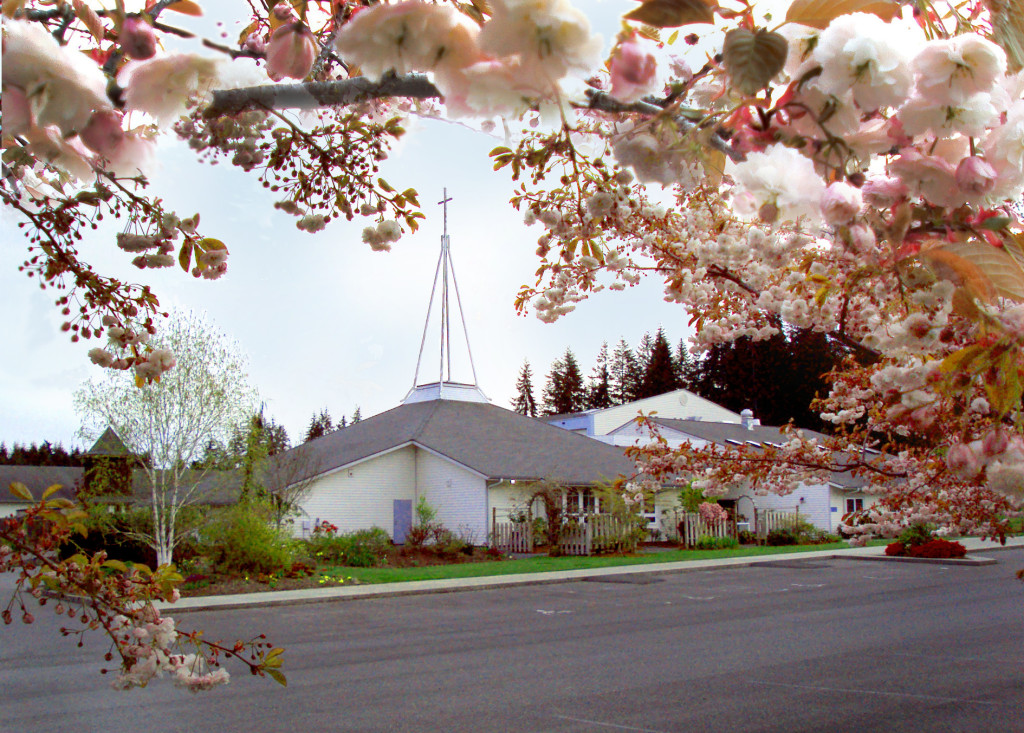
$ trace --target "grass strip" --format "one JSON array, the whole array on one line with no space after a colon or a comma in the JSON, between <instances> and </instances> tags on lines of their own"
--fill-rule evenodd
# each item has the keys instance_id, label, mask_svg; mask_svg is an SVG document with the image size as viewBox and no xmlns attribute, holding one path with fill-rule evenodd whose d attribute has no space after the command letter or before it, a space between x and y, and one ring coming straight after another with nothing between
<instances>
[{"instance_id":1,"label":"grass strip","mask_svg":"<svg viewBox=\"0 0 1024 733\"><path fill-rule=\"evenodd\" d=\"M388 583L457 578L512 575L518 574L654 564L687 561L798 553L812 551L849 549L847 541L816 545L765 547L745 547L729 550L672 550L632 556L588 556L557 557L539 556L517 559L408 568L372 568L341 566L322 568L321 572L326 575L351 577L363 583Z\"/></svg>"}]
</instances>

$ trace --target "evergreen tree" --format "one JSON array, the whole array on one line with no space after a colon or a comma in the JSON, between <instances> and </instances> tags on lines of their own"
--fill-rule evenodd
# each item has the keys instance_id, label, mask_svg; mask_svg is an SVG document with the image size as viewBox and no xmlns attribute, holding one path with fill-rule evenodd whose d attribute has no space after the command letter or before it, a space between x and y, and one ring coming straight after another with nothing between
<instances>
[{"instance_id":1,"label":"evergreen tree","mask_svg":"<svg viewBox=\"0 0 1024 733\"><path fill-rule=\"evenodd\" d=\"M682 338L677 345L674 357L674 363L677 383L679 387L690 389L694 378L695 362Z\"/></svg>"},{"instance_id":2,"label":"evergreen tree","mask_svg":"<svg viewBox=\"0 0 1024 733\"><path fill-rule=\"evenodd\" d=\"M609 366L610 361L607 342L603 342L597 356L596 363L587 390L587 409L602 409L612 405L611 392L611 386Z\"/></svg>"},{"instance_id":3,"label":"evergreen tree","mask_svg":"<svg viewBox=\"0 0 1024 733\"><path fill-rule=\"evenodd\" d=\"M548 415L578 412L585 409L586 399L586 393L582 375L575 357L568 347L564 356L553 363L544 392L544 413Z\"/></svg>"},{"instance_id":4,"label":"evergreen tree","mask_svg":"<svg viewBox=\"0 0 1024 733\"><path fill-rule=\"evenodd\" d=\"M641 376L645 373L650 362L654 346L654 341L649 332L645 332L642 337L635 351L636 359Z\"/></svg>"},{"instance_id":5,"label":"evergreen tree","mask_svg":"<svg viewBox=\"0 0 1024 733\"><path fill-rule=\"evenodd\" d=\"M512 405L512 409L516 412L531 417L537 417L537 405L533 394L532 377L532 372L528 360L524 360L516 385L517 395Z\"/></svg>"},{"instance_id":6,"label":"evergreen tree","mask_svg":"<svg viewBox=\"0 0 1024 733\"><path fill-rule=\"evenodd\" d=\"M333 421L326 407L318 415L314 414L306 433L305 442L320 438L334 430Z\"/></svg>"},{"instance_id":7,"label":"evergreen tree","mask_svg":"<svg viewBox=\"0 0 1024 733\"><path fill-rule=\"evenodd\" d=\"M351 420L351 424L355 424L361 421L362 417L361 414L361 410L359 406L357 406L352 416Z\"/></svg>"},{"instance_id":8,"label":"evergreen tree","mask_svg":"<svg viewBox=\"0 0 1024 733\"><path fill-rule=\"evenodd\" d=\"M737 412L748 408L766 425L782 425L792 420L797 426L822 430L829 428L809 406L816 396L824 396L829 391L824 375L841 362L848 352L844 347L820 333L808 330L789 329L784 333L756 342L746 338L712 346L696 368L695 392Z\"/></svg>"},{"instance_id":9,"label":"evergreen tree","mask_svg":"<svg viewBox=\"0 0 1024 733\"><path fill-rule=\"evenodd\" d=\"M634 400L638 394L642 376L636 357L623 337L617 345L613 353L609 367L610 381L610 398L613 405L622 404Z\"/></svg>"},{"instance_id":10,"label":"evergreen tree","mask_svg":"<svg viewBox=\"0 0 1024 733\"><path fill-rule=\"evenodd\" d=\"M670 347L663 329L659 328L651 342L649 352L644 371L643 379L639 395L640 398L651 397L669 392L677 388L676 370Z\"/></svg>"}]
</instances>

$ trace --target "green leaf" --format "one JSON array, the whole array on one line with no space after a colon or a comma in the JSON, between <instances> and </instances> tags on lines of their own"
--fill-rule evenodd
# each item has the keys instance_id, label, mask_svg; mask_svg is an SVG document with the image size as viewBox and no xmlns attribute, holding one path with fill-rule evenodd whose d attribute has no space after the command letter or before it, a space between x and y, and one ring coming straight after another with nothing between
<instances>
[{"instance_id":1,"label":"green leaf","mask_svg":"<svg viewBox=\"0 0 1024 733\"><path fill-rule=\"evenodd\" d=\"M41 500L44 500L55 493L62 488L62 484L53 484L46 489L41 496Z\"/></svg>"},{"instance_id":2,"label":"green leaf","mask_svg":"<svg viewBox=\"0 0 1024 733\"><path fill-rule=\"evenodd\" d=\"M284 674L278 670L274 669L266 669L265 673L281 685L287 688L287 682L286 678Z\"/></svg>"},{"instance_id":3,"label":"green leaf","mask_svg":"<svg viewBox=\"0 0 1024 733\"><path fill-rule=\"evenodd\" d=\"M888 22L898 16L901 10L900 3L889 0L794 0L786 13L786 21L805 25L820 29L826 28L832 21L841 16L859 12L873 14Z\"/></svg>"},{"instance_id":4,"label":"green leaf","mask_svg":"<svg viewBox=\"0 0 1024 733\"><path fill-rule=\"evenodd\" d=\"M183 244L179 252L179 256L178 260L183 271L188 272L191 268L191 260L193 249L193 245L191 240L186 239Z\"/></svg>"},{"instance_id":5,"label":"green leaf","mask_svg":"<svg viewBox=\"0 0 1024 733\"><path fill-rule=\"evenodd\" d=\"M716 0L648 0L639 7L623 15L624 19L636 21L660 28L677 27L690 24L712 24L714 20L714 11L720 8Z\"/></svg>"},{"instance_id":6,"label":"green leaf","mask_svg":"<svg viewBox=\"0 0 1024 733\"><path fill-rule=\"evenodd\" d=\"M120 560L112 559L108 559L102 563L102 566L123 572L127 572L128 568L126 564Z\"/></svg>"},{"instance_id":7,"label":"green leaf","mask_svg":"<svg viewBox=\"0 0 1024 733\"><path fill-rule=\"evenodd\" d=\"M994 216L986 219L979 226L979 228L994 231L999 231L1003 229L1013 221L1011 218L1002 216Z\"/></svg>"},{"instance_id":8,"label":"green leaf","mask_svg":"<svg viewBox=\"0 0 1024 733\"><path fill-rule=\"evenodd\" d=\"M202 238L197 244L198 247L205 251L220 250L226 250L227 248L223 242L214 238Z\"/></svg>"},{"instance_id":9,"label":"green leaf","mask_svg":"<svg viewBox=\"0 0 1024 733\"><path fill-rule=\"evenodd\" d=\"M10 493L26 501L31 502L35 501L32 494L24 484L20 482L14 482L10 484L9 489Z\"/></svg>"},{"instance_id":10,"label":"green leaf","mask_svg":"<svg viewBox=\"0 0 1024 733\"><path fill-rule=\"evenodd\" d=\"M788 42L782 35L764 30L752 31L745 28L734 28L726 34L723 50L723 63L733 83L742 94L752 95L766 88L770 81L782 70L787 56Z\"/></svg>"},{"instance_id":11,"label":"green leaf","mask_svg":"<svg viewBox=\"0 0 1024 733\"><path fill-rule=\"evenodd\" d=\"M394 188L386 181L382 178L378 178L378 186L384 191L389 193L394 191Z\"/></svg>"}]
</instances>

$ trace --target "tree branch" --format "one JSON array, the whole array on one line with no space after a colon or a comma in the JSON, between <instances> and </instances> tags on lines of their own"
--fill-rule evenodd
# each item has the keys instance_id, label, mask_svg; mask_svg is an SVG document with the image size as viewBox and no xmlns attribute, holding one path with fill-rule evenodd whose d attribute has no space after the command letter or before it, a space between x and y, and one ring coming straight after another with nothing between
<instances>
[{"instance_id":1,"label":"tree branch","mask_svg":"<svg viewBox=\"0 0 1024 733\"><path fill-rule=\"evenodd\" d=\"M348 105L372 99L398 97L421 99L441 98L442 94L425 75L411 74L403 77L389 76L378 82L373 82L363 77L337 81L269 85L229 90L218 90L213 92L213 100L203 113L204 118L213 118L223 115L235 114L252 109L280 109L293 108L304 109Z\"/></svg>"}]
</instances>

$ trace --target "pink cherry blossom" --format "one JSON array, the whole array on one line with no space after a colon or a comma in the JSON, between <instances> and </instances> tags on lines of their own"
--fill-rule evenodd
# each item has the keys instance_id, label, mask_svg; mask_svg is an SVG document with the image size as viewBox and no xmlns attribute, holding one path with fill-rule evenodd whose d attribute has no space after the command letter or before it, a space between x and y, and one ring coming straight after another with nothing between
<instances>
[{"instance_id":1,"label":"pink cherry blossom","mask_svg":"<svg viewBox=\"0 0 1024 733\"><path fill-rule=\"evenodd\" d=\"M611 60L610 70L611 78L611 95L624 102L635 101L656 90L658 83L658 65L650 44L639 40L635 36L620 44Z\"/></svg>"},{"instance_id":2,"label":"pink cherry blossom","mask_svg":"<svg viewBox=\"0 0 1024 733\"><path fill-rule=\"evenodd\" d=\"M417 71L462 69L480 59L480 52L477 43L478 32L465 17L449 6L428 4L419 0L411 0L391 5L378 5L358 13L339 31L335 44L340 55L349 62L358 64L367 78L378 80L390 69L399 74Z\"/></svg>"},{"instance_id":3,"label":"pink cherry blossom","mask_svg":"<svg viewBox=\"0 0 1024 733\"><path fill-rule=\"evenodd\" d=\"M824 194L821 201L821 208L826 223L833 226L845 225L851 223L858 214L862 206L862 196L860 190L846 182L836 182L829 185Z\"/></svg>"},{"instance_id":4,"label":"pink cherry blossom","mask_svg":"<svg viewBox=\"0 0 1024 733\"><path fill-rule=\"evenodd\" d=\"M171 122L186 111L189 100L210 90L218 80L219 60L191 54L177 53L130 64L119 74L118 81L125 90L124 96L126 108L150 113L161 125Z\"/></svg>"},{"instance_id":5,"label":"pink cherry blossom","mask_svg":"<svg viewBox=\"0 0 1024 733\"><path fill-rule=\"evenodd\" d=\"M982 158L975 156L970 156L963 159L957 167L955 175L957 185L966 193L974 195L984 195L989 193L994 189L998 175L995 169Z\"/></svg>"},{"instance_id":6,"label":"pink cherry blossom","mask_svg":"<svg viewBox=\"0 0 1024 733\"><path fill-rule=\"evenodd\" d=\"M120 45L126 56L132 59L141 60L152 58L156 54L157 42L156 34L152 25L142 18L135 15L130 15L125 20L119 37Z\"/></svg>"},{"instance_id":7,"label":"pink cherry blossom","mask_svg":"<svg viewBox=\"0 0 1024 733\"><path fill-rule=\"evenodd\" d=\"M6 88L16 87L30 100L39 127L57 125L63 135L68 135L84 126L94 110L112 107L106 93L107 80L100 69L83 55L69 48L60 46L43 25L4 18L2 80L6 107Z\"/></svg>"}]
</instances>

